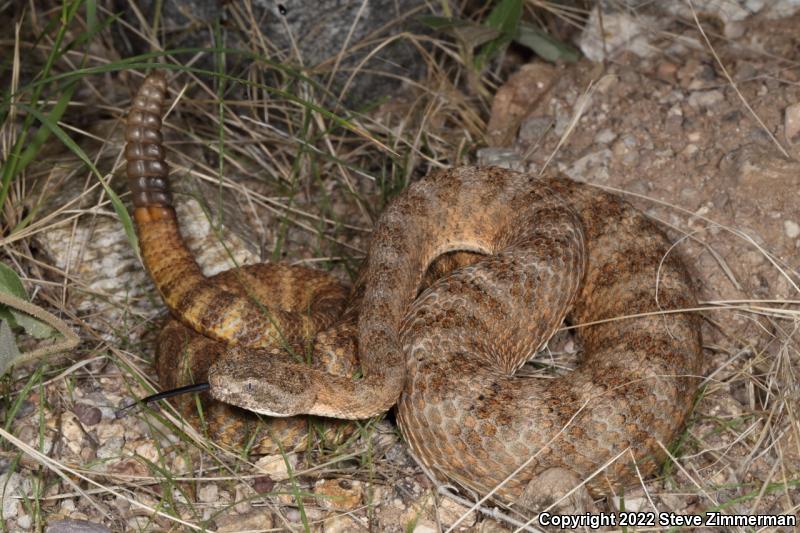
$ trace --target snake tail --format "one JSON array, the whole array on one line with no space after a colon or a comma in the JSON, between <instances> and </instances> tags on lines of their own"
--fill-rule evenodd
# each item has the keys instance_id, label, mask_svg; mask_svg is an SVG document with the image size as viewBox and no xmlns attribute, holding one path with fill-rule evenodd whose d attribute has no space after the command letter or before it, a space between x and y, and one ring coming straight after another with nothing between
<instances>
[{"instance_id":1,"label":"snake tail","mask_svg":"<svg viewBox=\"0 0 800 533\"><path fill-rule=\"evenodd\" d=\"M162 131L162 108L166 99L167 85L164 73L156 71L147 76L133 100L127 122L125 156L127 164L127 176L134 206L134 215L143 261L165 303L174 314L193 326L192 317L202 315L206 307L204 299L194 297L206 283L206 278L196 262L181 235L169 185L169 168L166 162Z\"/></svg>"}]
</instances>

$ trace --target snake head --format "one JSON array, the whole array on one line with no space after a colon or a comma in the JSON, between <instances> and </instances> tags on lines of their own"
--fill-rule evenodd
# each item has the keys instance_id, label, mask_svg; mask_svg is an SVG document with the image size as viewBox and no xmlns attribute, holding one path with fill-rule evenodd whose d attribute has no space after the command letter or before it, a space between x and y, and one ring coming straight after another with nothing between
<instances>
[{"instance_id":1,"label":"snake head","mask_svg":"<svg viewBox=\"0 0 800 533\"><path fill-rule=\"evenodd\" d=\"M209 370L208 379L210 387L209 392L217 400L261 414L276 417L285 417L308 413L314 403L316 395L303 366L270 360L272 355L268 350L250 349L235 347L225 353Z\"/></svg>"}]
</instances>

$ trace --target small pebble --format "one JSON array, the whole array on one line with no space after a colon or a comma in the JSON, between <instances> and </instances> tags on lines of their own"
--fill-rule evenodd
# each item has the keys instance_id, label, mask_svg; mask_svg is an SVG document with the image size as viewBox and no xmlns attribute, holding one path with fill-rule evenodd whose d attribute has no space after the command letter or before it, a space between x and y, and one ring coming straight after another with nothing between
<instances>
[{"instance_id":1,"label":"small pebble","mask_svg":"<svg viewBox=\"0 0 800 533\"><path fill-rule=\"evenodd\" d=\"M226 514L216 519L218 526L217 531L220 533L231 533L243 531L264 531L271 530L274 526L271 512L268 509L261 508L251 510L243 514Z\"/></svg>"},{"instance_id":2,"label":"small pebble","mask_svg":"<svg viewBox=\"0 0 800 533\"><path fill-rule=\"evenodd\" d=\"M64 440L67 446L73 454L79 455L84 448L85 432L77 416L73 412L66 411L63 415L61 421L61 432Z\"/></svg>"},{"instance_id":3,"label":"small pebble","mask_svg":"<svg viewBox=\"0 0 800 533\"><path fill-rule=\"evenodd\" d=\"M675 81L676 75L678 68L676 64L669 62L663 62L657 67L656 75L659 79L670 82Z\"/></svg>"},{"instance_id":4,"label":"small pebble","mask_svg":"<svg viewBox=\"0 0 800 533\"><path fill-rule=\"evenodd\" d=\"M298 462L297 454L287 454L285 460L283 455L268 455L261 458L255 463L256 468L265 474L269 475L274 481L281 481L289 478L289 467L293 471L296 469Z\"/></svg>"},{"instance_id":5,"label":"small pebble","mask_svg":"<svg viewBox=\"0 0 800 533\"><path fill-rule=\"evenodd\" d=\"M136 454L144 458L152 463L157 463L159 458L159 453L151 440L147 440L135 446L135 450Z\"/></svg>"},{"instance_id":6,"label":"small pebble","mask_svg":"<svg viewBox=\"0 0 800 533\"><path fill-rule=\"evenodd\" d=\"M202 486L198 491L198 497L199 501L207 503L216 503L219 499L219 487L214 483L209 483Z\"/></svg>"},{"instance_id":7,"label":"small pebble","mask_svg":"<svg viewBox=\"0 0 800 533\"><path fill-rule=\"evenodd\" d=\"M272 492L274 488L276 483L271 477L267 476L259 476L254 479L253 488L258 494L263 494Z\"/></svg>"},{"instance_id":8,"label":"small pebble","mask_svg":"<svg viewBox=\"0 0 800 533\"><path fill-rule=\"evenodd\" d=\"M448 498L444 498L439 502L438 511L438 517L442 524L449 526L458 522L458 527L465 527L474 525L477 520L476 514L467 507Z\"/></svg>"},{"instance_id":9,"label":"small pebble","mask_svg":"<svg viewBox=\"0 0 800 533\"><path fill-rule=\"evenodd\" d=\"M365 531L366 529L358 524L353 518L345 514L333 514L323 521L324 533L348 533L358 531Z\"/></svg>"},{"instance_id":10,"label":"small pebble","mask_svg":"<svg viewBox=\"0 0 800 533\"><path fill-rule=\"evenodd\" d=\"M249 512L252 507L251 502L248 498L251 492L241 485L237 485L235 489L235 502L234 509L237 513L241 514L245 514Z\"/></svg>"},{"instance_id":11,"label":"small pebble","mask_svg":"<svg viewBox=\"0 0 800 533\"><path fill-rule=\"evenodd\" d=\"M612 142L617 138L617 134L609 128L605 128L597 133L594 138L595 143L602 144L608 144Z\"/></svg>"},{"instance_id":12,"label":"small pebble","mask_svg":"<svg viewBox=\"0 0 800 533\"><path fill-rule=\"evenodd\" d=\"M787 107L785 111L785 120L784 127L786 139L790 144L800 144L800 101Z\"/></svg>"},{"instance_id":13,"label":"small pebble","mask_svg":"<svg viewBox=\"0 0 800 533\"><path fill-rule=\"evenodd\" d=\"M423 520L425 519L417 521L412 533L436 533L440 530L435 523L429 520Z\"/></svg>"},{"instance_id":14,"label":"small pebble","mask_svg":"<svg viewBox=\"0 0 800 533\"><path fill-rule=\"evenodd\" d=\"M800 234L800 225L792 220L784 220L784 228L787 236L791 239L797 238Z\"/></svg>"},{"instance_id":15,"label":"small pebble","mask_svg":"<svg viewBox=\"0 0 800 533\"><path fill-rule=\"evenodd\" d=\"M15 472L11 472L0 475L0 487L4 487L0 494L2 497L2 512L5 519L15 518L21 510L21 500L18 496L25 496L29 494L31 487L30 480L24 478Z\"/></svg>"},{"instance_id":16,"label":"small pebble","mask_svg":"<svg viewBox=\"0 0 800 533\"><path fill-rule=\"evenodd\" d=\"M45 533L111 533L111 530L104 525L84 520L66 519L68 520L59 520L50 522L45 529Z\"/></svg>"},{"instance_id":17,"label":"small pebble","mask_svg":"<svg viewBox=\"0 0 800 533\"><path fill-rule=\"evenodd\" d=\"M707 91L694 91L689 97L688 102L691 107L702 109L708 109L724 101L724 94L719 90L711 90Z\"/></svg>"},{"instance_id":18,"label":"small pebble","mask_svg":"<svg viewBox=\"0 0 800 533\"><path fill-rule=\"evenodd\" d=\"M122 448L124 444L124 439L120 436L114 436L102 442L104 443L97 449L97 457L101 459L107 459L119 457Z\"/></svg>"},{"instance_id":19,"label":"small pebble","mask_svg":"<svg viewBox=\"0 0 800 533\"><path fill-rule=\"evenodd\" d=\"M83 426L92 426L98 424L102 417L102 413L100 409L92 405L84 403L78 403L73 407L73 411Z\"/></svg>"},{"instance_id":20,"label":"small pebble","mask_svg":"<svg viewBox=\"0 0 800 533\"><path fill-rule=\"evenodd\" d=\"M314 494L318 496L317 501L321 508L332 510L340 510L347 511L355 509L361 505L363 491L361 482L357 480L337 479L318 480L314 487Z\"/></svg>"},{"instance_id":21,"label":"small pebble","mask_svg":"<svg viewBox=\"0 0 800 533\"><path fill-rule=\"evenodd\" d=\"M23 400L20 405L15 414L15 419L20 419L24 418L33 413L36 407L32 401L28 400Z\"/></svg>"},{"instance_id":22,"label":"small pebble","mask_svg":"<svg viewBox=\"0 0 800 533\"><path fill-rule=\"evenodd\" d=\"M32 524L32 520L31 515L25 514L18 517L16 523L17 521L17 527L21 529L27 530L31 528Z\"/></svg>"},{"instance_id":23,"label":"small pebble","mask_svg":"<svg viewBox=\"0 0 800 533\"><path fill-rule=\"evenodd\" d=\"M480 524L479 528L480 533L507 533L509 530L500 523L490 518L483 520Z\"/></svg>"},{"instance_id":24,"label":"small pebble","mask_svg":"<svg viewBox=\"0 0 800 533\"><path fill-rule=\"evenodd\" d=\"M616 496L612 497L612 504L613 508L619 511L634 512L639 512L644 510L648 504L647 498L626 496L624 499Z\"/></svg>"}]
</instances>

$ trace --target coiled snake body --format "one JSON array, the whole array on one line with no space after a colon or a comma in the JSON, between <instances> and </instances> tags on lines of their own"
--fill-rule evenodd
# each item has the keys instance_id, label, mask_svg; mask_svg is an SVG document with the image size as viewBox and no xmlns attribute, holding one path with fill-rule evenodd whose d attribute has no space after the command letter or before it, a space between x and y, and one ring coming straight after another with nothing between
<instances>
[{"instance_id":1,"label":"coiled snake body","mask_svg":"<svg viewBox=\"0 0 800 533\"><path fill-rule=\"evenodd\" d=\"M662 449L676 436L689 412L702 363L698 317L688 313L657 313L696 306L687 271L663 234L644 215L619 198L562 177L537 178L497 168L460 168L434 173L410 186L389 205L376 225L364 265L350 294L328 275L300 267L255 265L206 279L182 243L168 193L159 124L166 83L160 74L149 75L133 104L128 123L126 155L143 258L167 306L176 318L162 333L158 377L167 388L183 383L180 360L209 370L210 393L219 400L270 416L314 415L354 419L380 414L398 401L398 422L416 457L438 475L485 493L502 483L496 495L512 501L535 489L548 471L563 470L581 481L616 456L620 457L587 484L594 494L610 492L652 472L664 456ZM518 377L514 374L559 327L566 316L573 325L592 324L575 329L585 353L577 370L549 380ZM227 406L208 422L223 434L239 433L240 418ZM310 365L291 357L309 347L314 357ZM431 269L447 274L431 282ZM185 346L188 359L175 356ZM203 380L202 370L188 380ZM636 318L606 321L632 314Z\"/></svg>"}]
</instances>

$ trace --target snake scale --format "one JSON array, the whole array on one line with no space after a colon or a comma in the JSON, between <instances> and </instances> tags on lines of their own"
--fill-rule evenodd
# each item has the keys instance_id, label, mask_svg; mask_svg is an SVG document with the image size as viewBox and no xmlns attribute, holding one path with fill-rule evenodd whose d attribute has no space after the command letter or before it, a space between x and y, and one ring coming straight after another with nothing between
<instances>
[{"instance_id":1,"label":"snake scale","mask_svg":"<svg viewBox=\"0 0 800 533\"><path fill-rule=\"evenodd\" d=\"M377 222L361 272L349 292L328 274L302 267L279 264L251 265L206 278L182 241L169 191L160 127L166 80L157 72L147 77L132 104L126 135L127 168L143 261L173 317L160 336L156 372L166 388L209 379L211 396L205 403L207 430L226 443L239 439L248 425L242 411L228 404L273 417L266 426L272 437L300 433L304 415L351 419L371 417L398 405L397 421L415 456L438 477L447 478L485 494L500 484L497 497L516 502L547 482L547 472L564 472L579 482L619 456L586 486L596 495L612 492L652 473L664 457L663 448L678 434L690 410L703 363L698 316L678 311L697 305L687 270L663 233L643 214L618 197L561 176L535 177L497 168L464 167L435 172L412 184L389 204ZM515 375L567 318L584 350L576 370L548 380ZM193 401L186 401L182 412L197 417ZM271 447L256 439L256 449Z\"/></svg>"}]
</instances>

